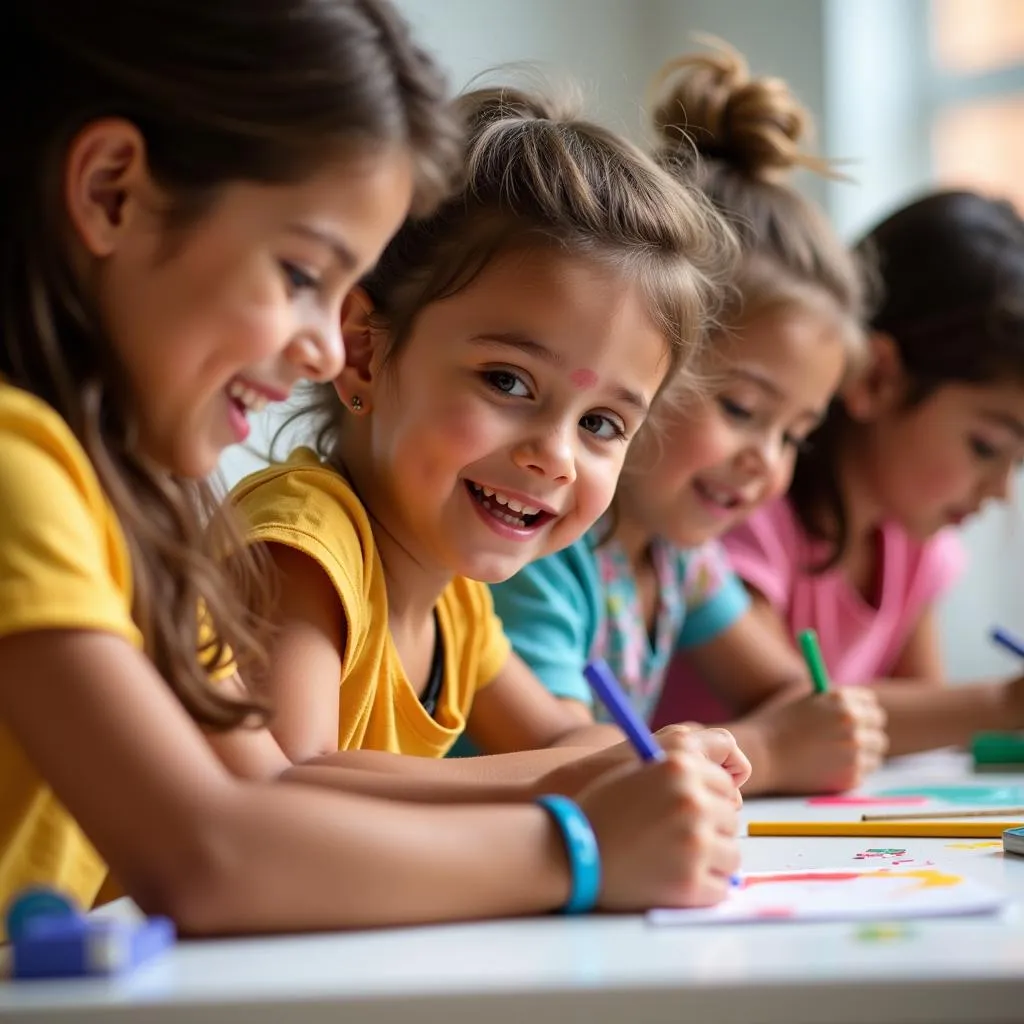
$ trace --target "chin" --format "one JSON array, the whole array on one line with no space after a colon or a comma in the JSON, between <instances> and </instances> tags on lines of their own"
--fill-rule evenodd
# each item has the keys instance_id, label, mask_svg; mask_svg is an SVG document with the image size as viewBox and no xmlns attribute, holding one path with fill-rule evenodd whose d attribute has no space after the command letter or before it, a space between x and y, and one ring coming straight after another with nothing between
<instances>
[{"instance_id":1,"label":"chin","mask_svg":"<svg viewBox=\"0 0 1024 1024\"><path fill-rule=\"evenodd\" d=\"M664 532L660 534L675 547L683 549L693 548L705 544L722 536L726 533L735 525L735 521L731 521L719 527L708 526L704 529L691 530L679 529Z\"/></svg>"},{"instance_id":2,"label":"chin","mask_svg":"<svg viewBox=\"0 0 1024 1024\"><path fill-rule=\"evenodd\" d=\"M534 557L523 558L493 557L467 559L455 574L460 576L491 585L502 583L516 575L526 565L533 561Z\"/></svg>"}]
</instances>

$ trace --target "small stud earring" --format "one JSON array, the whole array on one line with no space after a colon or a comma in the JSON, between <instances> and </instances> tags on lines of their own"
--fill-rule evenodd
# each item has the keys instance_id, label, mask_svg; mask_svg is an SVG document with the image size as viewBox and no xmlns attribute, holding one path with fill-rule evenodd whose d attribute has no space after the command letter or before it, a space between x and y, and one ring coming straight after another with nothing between
<instances>
[{"instance_id":1,"label":"small stud earring","mask_svg":"<svg viewBox=\"0 0 1024 1024\"><path fill-rule=\"evenodd\" d=\"M360 412L363 408L363 401L357 394L350 399L350 407L353 412Z\"/></svg>"}]
</instances>

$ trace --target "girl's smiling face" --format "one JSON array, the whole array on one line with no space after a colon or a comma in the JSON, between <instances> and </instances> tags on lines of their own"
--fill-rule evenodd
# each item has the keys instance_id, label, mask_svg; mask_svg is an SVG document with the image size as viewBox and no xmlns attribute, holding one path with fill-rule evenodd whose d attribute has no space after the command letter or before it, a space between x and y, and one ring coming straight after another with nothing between
<instances>
[{"instance_id":1,"label":"girl's smiling face","mask_svg":"<svg viewBox=\"0 0 1024 1024\"><path fill-rule=\"evenodd\" d=\"M509 252L493 260L467 287L422 309L397 351L389 357L387 332L371 327L368 304L352 300L344 327L351 361L336 385L347 407L357 395L362 411L347 414L340 455L378 527L420 565L447 576L460 575L489 582L505 580L529 562L571 544L599 518L612 499L630 440L638 431L669 367L668 343L652 321L639 288L607 267L544 247Z\"/></svg>"},{"instance_id":2,"label":"girl's smiling face","mask_svg":"<svg viewBox=\"0 0 1024 1024\"><path fill-rule=\"evenodd\" d=\"M705 382L699 394L666 399L630 451L622 481L618 506L621 527L647 537L660 536L682 547L695 546L728 531L761 504L786 492L798 449L823 416L844 372L847 348L839 325L833 313L788 305L751 316L728 335L720 335L711 342Z\"/></svg>"},{"instance_id":3,"label":"girl's smiling face","mask_svg":"<svg viewBox=\"0 0 1024 1024\"><path fill-rule=\"evenodd\" d=\"M213 471L223 448L247 438L249 414L271 401L283 400L300 379L331 379L343 366L344 352L339 328L341 304L348 290L372 264L403 219L411 201L413 184L411 157L402 149L368 152L328 161L312 176L287 186L233 182L220 188L196 220L174 224L170 199L149 173L142 136L131 123L111 118L86 127L68 150L66 187L74 260L94 291L97 309L121 366L145 455L166 469L183 476L202 477Z\"/></svg>"}]
</instances>

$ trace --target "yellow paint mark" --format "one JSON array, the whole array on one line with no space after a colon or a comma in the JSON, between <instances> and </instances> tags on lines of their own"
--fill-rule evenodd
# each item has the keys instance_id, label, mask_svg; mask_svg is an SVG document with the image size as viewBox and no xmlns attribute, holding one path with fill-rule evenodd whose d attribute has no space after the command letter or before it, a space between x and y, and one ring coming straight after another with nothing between
<instances>
[{"instance_id":1,"label":"yellow paint mark","mask_svg":"<svg viewBox=\"0 0 1024 1024\"><path fill-rule=\"evenodd\" d=\"M985 841L945 843L946 848L971 850L975 849L990 848L1001 848L1002 844L1001 840L985 840Z\"/></svg>"},{"instance_id":2,"label":"yellow paint mark","mask_svg":"<svg viewBox=\"0 0 1024 1024\"><path fill-rule=\"evenodd\" d=\"M952 887L960 884L963 880L962 876L942 872L936 869L914 869L916 870L884 871L877 871L865 873L865 877L882 877L920 880L920 884L913 888L921 888Z\"/></svg>"}]
</instances>

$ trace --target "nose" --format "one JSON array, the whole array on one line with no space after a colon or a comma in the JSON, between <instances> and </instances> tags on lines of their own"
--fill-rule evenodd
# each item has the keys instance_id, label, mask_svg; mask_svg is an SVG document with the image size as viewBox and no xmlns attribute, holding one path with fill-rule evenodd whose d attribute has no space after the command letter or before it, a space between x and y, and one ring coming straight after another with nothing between
<instances>
[{"instance_id":1,"label":"nose","mask_svg":"<svg viewBox=\"0 0 1024 1024\"><path fill-rule=\"evenodd\" d=\"M574 449L576 426L575 422L570 426L559 426L540 431L536 435L517 444L513 450L513 460L518 467L560 483L573 483L576 479L575 453Z\"/></svg>"},{"instance_id":2,"label":"nose","mask_svg":"<svg viewBox=\"0 0 1024 1024\"><path fill-rule=\"evenodd\" d=\"M339 320L335 319L330 323L314 329L308 328L301 331L290 341L286 351L286 358L304 379L320 382L332 380L340 374L345 364L345 347Z\"/></svg>"},{"instance_id":3,"label":"nose","mask_svg":"<svg viewBox=\"0 0 1024 1024\"><path fill-rule=\"evenodd\" d=\"M783 440L773 433L760 436L744 448L739 457L739 467L753 479L774 479L782 469L785 453Z\"/></svg>"}]
</instances>

